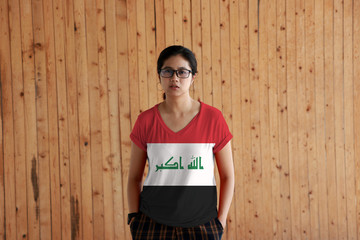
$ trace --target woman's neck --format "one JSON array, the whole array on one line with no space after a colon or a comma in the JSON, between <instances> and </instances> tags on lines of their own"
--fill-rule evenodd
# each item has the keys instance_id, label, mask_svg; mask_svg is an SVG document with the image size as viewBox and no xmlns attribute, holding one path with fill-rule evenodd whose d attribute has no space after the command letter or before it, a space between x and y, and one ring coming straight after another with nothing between
<instances>
[{"instance_id":1,"label":"woman's neck","mask_svg":"<svg viewBox=\"0 0 360 240\"><path fill-rule=\"evenodd\" d=\"M183 97L179 97L175 98L171 97L167 97L163 103L164 110L169 113L181 114L184 113L191 111L192 107L193 109L194 100L189 96L185 96Z\"/></svg>"}]
</instances>

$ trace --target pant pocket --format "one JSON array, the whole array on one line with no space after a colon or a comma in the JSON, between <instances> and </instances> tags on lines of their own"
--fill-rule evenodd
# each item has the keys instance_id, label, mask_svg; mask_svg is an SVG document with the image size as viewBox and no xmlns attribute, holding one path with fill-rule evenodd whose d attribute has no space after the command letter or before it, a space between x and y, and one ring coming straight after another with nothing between
<instances>
[{"instance_id":1,"label":"pant pocket","mask_svg":"<svg viewBox=\"0 0 360 240\"><path fill-rule=\"evenodd\" d=\"M130 231L133 237L135 236L138 229L142 213L139 213L138 215L134 217L130 224Z\"/></svg>"}]
</instances>

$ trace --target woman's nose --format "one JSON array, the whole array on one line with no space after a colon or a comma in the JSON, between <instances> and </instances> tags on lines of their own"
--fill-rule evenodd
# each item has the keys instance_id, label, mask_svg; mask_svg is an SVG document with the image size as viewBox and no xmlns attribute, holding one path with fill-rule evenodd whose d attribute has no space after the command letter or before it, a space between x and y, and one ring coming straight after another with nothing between
<instances>
[{"instance_id":1,"label":"woman's nose","mask_svg":"<svg viewBox=\"0 0 360 240\"><path fill-rule=\"evenodd\" d=\"M173 75L170 79L172 80L170 81L176 81L180 79L178 77L175 71Z\"/></svg>"}]
</instances>

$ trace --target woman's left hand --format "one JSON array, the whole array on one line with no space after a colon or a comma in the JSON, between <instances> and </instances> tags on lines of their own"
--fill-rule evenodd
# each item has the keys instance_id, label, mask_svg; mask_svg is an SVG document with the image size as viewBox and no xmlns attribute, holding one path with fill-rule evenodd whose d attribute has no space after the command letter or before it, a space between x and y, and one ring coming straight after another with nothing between
<instances>
[{"instance_id":1,"label":"woman's left hand","mask_svg":"<svg viewBox=\"0 0 360 240\"><path fill-rule=\"evenodd\" d=\"M218 218L224 229L225 229L226 225L226 220L229 210L234 192L234 180L235 182L234 168L232 156L231 144L230 140L220 151L215 154L216 161L219 173L220 179L220 194L219 199Z\"/></svg>"}]
</instances>

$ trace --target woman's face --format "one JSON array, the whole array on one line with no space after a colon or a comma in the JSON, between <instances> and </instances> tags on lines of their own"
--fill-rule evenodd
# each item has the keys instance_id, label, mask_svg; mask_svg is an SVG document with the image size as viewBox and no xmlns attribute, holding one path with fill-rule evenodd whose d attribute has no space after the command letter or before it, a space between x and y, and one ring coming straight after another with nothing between
<instances>
[{"instance_id":1,"label":"woman's face","mask_svg":"<svg viewBox=\"0 0 360 240\"><path fill-rule=\"evenodd\" d=\"M190 66L188 61L180 55L176 55L171 57L164 61L162 68L162 73L160 73L160 82L162 87L165 92L167 97L176 97L181 96L185 94L189 94L189 90L195 76L191 72L192 70ZM174 74L170 77L164 77L171 74L172 73ZM178 72L172 72L176 70ZM176 76L179 75L180 77Z\"/></svg>"}]
</instances>

